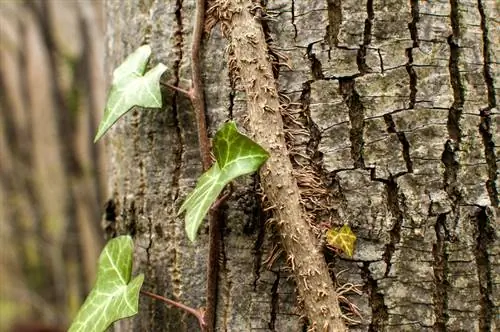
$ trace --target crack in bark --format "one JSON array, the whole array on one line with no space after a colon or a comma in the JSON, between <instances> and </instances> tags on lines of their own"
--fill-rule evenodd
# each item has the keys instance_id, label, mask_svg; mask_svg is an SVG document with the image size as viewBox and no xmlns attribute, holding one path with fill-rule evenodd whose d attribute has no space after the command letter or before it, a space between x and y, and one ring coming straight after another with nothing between
<instances>
[{"instance_id":1,"label":"crack in bark","mask_svg":"<svg viewBox=\"0 0 500 332\"><path fill-rule=\"evenodd\" d=\"M265 221L271 218L265 215L266 213L261 209L260 204L256 203L254 206L254 210L252 214L256 219L258 223L257 228L258 229L257 238L254 244L252 252L254 257L253 266L254 279L253 282L253 290L256 291L257 289L257 284L260 279L260 271L262 263L262 257L263 253L262 249L265 237ZM257 193L259 189L260 185L260 177L258 174L255 176L254 187L254 192ZM259 198L258 194L255 194L257 202Z\"/></svg>"},{"instance_id":2,"label":"crack in bark","mask_svg":"<svg viewBox=\"0 0 500 332\"><path fill-rule=\"evenodd\" d=\"M493 63L491 51L491 45L490 41L488 37L489 31L489 26L488 26L485 12L483 2L482 0L478 0L478 9L480 14L481 20L480 26L481 26L483 42L483 60L484 64L483 68L485 80L487 86L488 96L489 108L492 108L496 106L496 98L495 89L492 70L489 65Z\"/></svg>"},{"instance_id":3,"label":"crack in bark","mask_svg":"<svg viewBox=\"0 0 500 332\"><path fill-rule=\"evenodd\" d=\"M396 134L397 137L402 146L403 156L408 173L413 173L413 162L410 155L410 145L408 141L404 132L400 132L396 130L396 126L394 122L391 114L384 114L383 118L387 126L387 130L389 133ZM404 174L399 173L393 177L400 176ZM372 179L374 177L374 173L373 175ZM374 171L376 170L372 169Z\"/></svg>"},{"instance_id":4,"label":"crack in bark","mask_svg":"<svg viewBox=\"0 0 500 332\"><path fill-rule=\"evenodd\" d=\"M325 79L325 77L323 73L322 66L321 62L317 59L316 55L312 52L313 45L317 42L312 42L314 43L310 43L307 47L307 57L310 62L311 68L311 73L313 77L314 80L318 80Z\"/></svg>"},{"instance_id":5,"label":"crack in bark","mask_svg":"<svg viewBox=\"0 0 500 332\"><path fill-rule=\"evenodd\" d=\"M499 201L499 192L496 186L496 182L498 177L498 169L495 151L495 145L492 127L491 111L489 109L485 109L480 111L481 118L481 122L479 126L479 130L483 140L486 163L487 163L488 177L486 184L487 191L492 205L498 207L500 202Z\"/></svg>"},{"instance_id":6,"label":"crack in bark","mask_svg":"<svg viewBox=\"0 0 500 332\"><path fill-rule=\"evenodd\" d=\"M492 121L491 116L491 109L496 107L496 97L494 83L490 65L492 64L491 45L488 37L489 31L489 27L487 23L483 2L482 0L478 0L478 8L481 18L481 27L483 40L483 71L488 93L488 107L480 112L481 118L481 122L479 129L481 135L483 139L483 143L485 147L485 158L487 163L488 173L488 178L486 185L492 206L499 206L499 190L496 186L496 182L498 175L498 169L495 152L495 143L493 138L493 134L491 126Z\"/></svg>"},{"instance_id":7,"label":"crack in bark","mask_svg":"<svg viewBox=\"0 0 500 332\"><path fill-rule=\"evenodd\" d=\"M372 310L372 317L368 328L368 332L375 332L382 331L388 319L388 309L384 302L384 298L382 294L378 290L378 282L373 277L369 269L370 263L368 262L362 262L361 273L362 277L365 282L365 288L368 293L369 297L369 303Z\"/></svg>"},{"instance_id":8,"label":"crack in bark","mask_svg":"<svg viewBox=\"0 0 500 332\"><path fill-rule=\"evenodd\" d=\"M448 38L448 43L450 48L449 69L451 84L453 90L454 100L449 112L447 127L451 139L459 143L461 142L461 131L460 122L463 110L465 90L462 81L459 65L461 51L459 43L459 39L461 35L459 22L459 13L457 0L450 0L451 8L450 16L452 29L452 34Z\"/></svg>"},{"instance_id":9,"label":"crack in bark","mask_svg":"<svg viewBox=\"0 0 500 332\"><path fill-rule=\"evenodd\" d=\"M374 18L373 0L367 0L367 6L366 4L367 14L367 18L365 21L363 36L363 43L360 47L358 51L356 60L358 68L361 74L370 73L372 70L366 63L366 55L369 44L370 45L372 37L372 26Z\"/></svg>"},{"instance_id":10,"label":"crack in bark","mask_svg":"<svg viewBox=\"0 0 500 332\"><path fill-rule=\"evenodd\" d=\"M329 23L327 27L325 39L328 43L331 48L337 46L339 42L338 37L342 22L342 0L327 0L328 19Z\"/></svg>"},{"instance_id":11,"label":"crack in bark","mask_svg":"<svg viewBox=\"0 0 500 332\"><path fill-rule=\"evenodd\" d=\"M451 84L453 91L453 103L448 112L447 129L450 138L446 141L441 160L445 166L444 175L444 188L453 202L453 210L455 212L461 199L460 187L457 179L460 166L458 153L462 135L460 121L462 116L464 101L464 88L459 67L459 63L461 52L458 42L460 36L459 13L457 0L450 0L451 8L450 16L453 34L448 37L448 44L450 48L449 71Z\"/></svg>"},{"instance_id":12,"label":"crack in bark","mask_svg":"<svg viewBox=\"0 0 500 332\"><path fill-rule=\"evenodd\" d=\"M271 288L271 304L270 321L268 325L268 326L271 331L276 331L275 328L276 319L279 307L279 299L278 290L280 278L280 272L278 271L274 273L276 277L276 278Z\"/></svg>"},{"instance_id":13,"label":"crack in bark","mask_svg":"<svg viewBox=\"0 0 500 332\"><path fill-rule=\"evenodd\" d=\"M317 171L323 179L327 176L323 169L323 154L319 150L319 145L322 139L322 135L321 131L318 126L313 120L311 116L310 106L311 100L310 101L311 89L311 81L308 81L302 84L302 90L301 94L299 98L299 102L307 120L307 128L309 132L309 140L306 147L306 153L310 158L312 164Z\"/></svg>"},{"instance_id":14,"label":"crack in bark","mask_svg":"<svg viewBox=\"0 0 500 332\"><path fill-rule=\"evenodd\" d=\"M414 108L416 102L417 86L417 81L418 77L413 67L413 49L419 47L418 37L418 33L417 24L419 20L419 5L418 0L411 0L411 11L412 21L408 25L408 27L413 43L412 47L406 49L406 54L408 61L406 65L406 69L408 73L410 81L410 97L409 108L412 109Z\"/></svg>"},{"instance_id":15,"label":"crack in bark","mask_svg":"<svg viewBox=\"0 0 500 332\"><path fill-rule=\"evenodd\" d=\"M440 214L437 218L434 228L436 236L436 242L433 246L432 252L433 254L433 266L435 283L433 296L435 321L434 324L434 331L439 332L445 332L447 323L449 318L447 313L448 309L448 292L449 284L447 279L448 273L448 255L446 251L447 247L446 245L447 237L446 233L447 233L445 224L447 215L445 214Z\"/></svg>"},{"instance_id":16,"label":"crack in bark","mask_svg":"<svg viewBox=\"0 0 500 332\"><path fill-rule=\"evenodd\" d=\"M477 228L476 245L474 251L476 262L477 271L479 279L480 303L479 326L480 331L491 331L495 305L491 297L490 297L493 293L493 284L492 267L489 259L488 248L494 244L495 237L495 233L491 222L492 218L488 214L487 208L482 208L476 217L477 219Z\"/></svg>"},{"instance_id":17,"label":"crack in bark","mask_svg":"<svg viewBox=\"0 0 500 332\"><path fill-rule=\"evenodd\" d=\"M294 29L294 34L293 39L295 42L298 35L298 31L297 27L295 23L295 0L292 0L291 3L291 23Z\"/></svg>"},{"instance_id":18,"label":"crack in bark","mask_svg":"<svg viewBox=\"0 0 500 332\"><path fill-rule=\"evenodd\" d=\"M390 238L390 242L385 246L385 250L383 254L383 258L386 264L386 270L383 277L388 277L392 265L391 261L394 253L396 249L396 245L400 243L401 237L401 231L403 220L403 214L400 208L398 200L398 186L394 179L390 178L389 180L383 182L386 190L388 199L387 200L388 207L391 212L395 218L395 222L392 228L389 232Z\"/></svg>"},{"instance_id":19,"label":"crack in bark","mask_svg":"<svg viewBox=\"0 0 500 332\"><path fill-rule=\"evenodd\" d=\"M339 80L339 92L342 94L343 98L349 109L349 118L351 125L350 133L351 151L351 155L355 168L360 168L365 169L365 165L363 157L364 151L364 142L363 138L364 128L364 116L365 110L359 95L355 89L355 80L351 78L343 78Z\"/></svg>"}]
</instances>

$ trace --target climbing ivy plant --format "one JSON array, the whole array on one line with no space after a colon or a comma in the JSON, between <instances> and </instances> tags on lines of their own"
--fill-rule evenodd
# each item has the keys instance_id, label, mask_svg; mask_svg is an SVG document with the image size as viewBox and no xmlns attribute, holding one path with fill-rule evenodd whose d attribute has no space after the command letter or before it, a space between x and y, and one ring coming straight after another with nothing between
<instances>
[{"instance_id":1,"label":"climbing ivy plant","mask_svg":"<svg viewBox=\"0 0 500 332\"><path fill-rule=\"evenodd\" d=\"M112 84L107 100L105 108L104 117L99 126L94 142L98 141L117 120L133 108L133 106L139 106L149 108L160 108L162 104L160 85L160 79L166 68L165 64L160 63L150 70L146 72L146 68L151 54L151 49L149 45L143 45L125 59L123 63L114 70Z\"/></svg>"},{"instance_id":2,"label":"climbing ivy plant","mask_svg":"<svg viewBox=\"0 0 500 332\"><path fill-rule=\"evenodd\" d=\"M198 230L202 222L210 207L215 201L226 185L237 177L257 171L262 164L266 161L269 156L267 152L259 145L243 134L239 133L234 122L228 122L217 132L213 140L215 160L216 160L212 167L199 178L197 185L193 192L189 194L179 210L179 214L186 211L185 223L185 227L188 238L194 242Z\"/></svg>"},{"instance_id":3,"label":"climbing ivy plant","mask_svg":"<svg viewBox=\"0 0 500 332\"><path fill-rule=\"evenodd\" d=\"M100 255L97 279L94 287L81 307L70 328L70 332L86 331L97 332L104 331L115 321L137 314L139 296L144 277L142 274L131 280L133 248L133 242L131 236L121 236L109 241ZM199 177L196 187L187 197L178 211L178 215L185 213L185 230L189 239L194 242L199 229L210 208L214 204L226 185L238 177L256 172L269 156L268 152L248 137L239 132L234 122L230 121L221 127L212 139L215 160L211 168ZM108 97L103 118L100 124L94 142L98 141L118 119L127 113L135 106L146 108L162 108L162 99L160 85L160 79L167 67L160 63L150 70L146 70L151 54L150 45L143 45L126 58L122 64L114 70L112 84ZM342 228L329 230L326 235L328 244L352 257L356 238L349 227L345 224Z\"/></svg>"},{"instance_id":4,"label":"climbing ivy plant","mask_svg":"<svg viewBox=\"0 0 500 332\"><path fill-rule=\"evenodd\" d=\"M113 322L136 314L138 309L138 299L144 276L140 275L131 281L132 256L133 246L131 236L122 236L109 241L100 256L98 274L96 284L80 309L70 328L70 332L83 331L104 331ZM237 177L255 172L270 156L262 147L238 131L235 122L227 122L213 137L213 151L216 160L210 169L200 176L196 187L181 206L178 214L185 212L185 227L188 238L193 242L201 225L210 208L226 185ZM135 106L146 108L162 108L162 101L160 87L160 78L167 68L161 63L146 72L151 52L150 46L144 44L129 56L124 61L113 73L113 79L104 114L94 141L98 141L118 119L127 113Z\"/></svg>"},{"instance_id":5,"label":"climbing ivy plant","mask_svg":"<svg viewBox=\"0 0 500 332\"><path fill-rule=\"evenodd\" d=\"M86 299L70 327L69 332L96 332L105 331L114 321L137 314L138 306L139 292L143 282L144 278L142 274L131 280L133 246L133 242L131 236L120 236L109 241L103 250L99 258L97 280L93 289Z\"/></svg>"}]
</instances>

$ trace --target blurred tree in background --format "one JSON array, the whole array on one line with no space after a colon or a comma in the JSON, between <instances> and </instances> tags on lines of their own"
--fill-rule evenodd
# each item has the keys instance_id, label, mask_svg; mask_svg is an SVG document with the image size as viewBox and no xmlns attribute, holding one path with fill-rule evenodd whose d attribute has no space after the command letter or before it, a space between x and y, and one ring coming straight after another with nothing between
<instances>
[{"instance_id":1,"label":"blurred tree in background","mask_svg":"<svg viewBox=\"0 0 500 332\"><path fill-rule=\"evenodd\" d=\"M96 258L103 244L99 223L105 191L101 146L91 143L105 100L102 1L53 0L33 1L4 1L0 2L0 249L0 330L5 331L13 324L37 324L64 328L75 313L94 280ZM21 331L20 325L13 330Z\"/></svg>"}]
</instances>

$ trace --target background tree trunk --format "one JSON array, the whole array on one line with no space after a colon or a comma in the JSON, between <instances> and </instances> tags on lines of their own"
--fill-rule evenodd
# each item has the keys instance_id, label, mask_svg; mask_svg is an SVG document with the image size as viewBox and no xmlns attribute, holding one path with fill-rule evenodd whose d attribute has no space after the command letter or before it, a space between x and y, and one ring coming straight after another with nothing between
<instances>
[{"instance_id":1,"label":"background tree trunk","mask_svg":"<svg viewBox=\"0 0 500 332\"><path fill-rule=\"evenodd\" d=\"M361 322L350 327L352 331L490 331L498 326L499 285L498 198L498 158L495 151L499 138L497 46L499 42L496 1L325 1L279 1L269 2L267 19L260 20L268 37L270 59L276 61L275 74L283 100L283 109L291 158L297 173L305 206L311 217L311 225L319 236L328 228L348 222L359 238L353 259L325 250L325 258L331 265L334 282L358 284L363 293L346 295L362 314ZM201 170L193 111L186 97L166 89L163 110L135 110L118 122L107 137L111 201L108 219L110 235L132 233L136 242L135 270L147 273L144 288L195 307L204 306L207 242L207 228L193 245L185 237L183 219L175 215L186 194L193 188ZM291 274L277 242L276 233L261 206L257 175L237 181L233 195L223 208L224 220L216 329L234 331L300 331L304 328ZM195 4L188 0L157 2L106 1L108 75L132 51L144 42L152 44L154 62L161 61L169 67L165 80L186 87L190 85L190 46ZM202 56L210 133L231 117L244 127L246 102L234 73L228 71L225 41L217 25L205 43ZM196 323L190 316L142 297L139 316L116 325L117 329L144 331L195 331ZM282 58L288 58L289 69Z\"/></svg>"},{"instance_id":2,"label":"background tree trunk","mask_svg":"<svg viewBox=\"0 0 500 332\"><path fill-rule=\"evenodd\" d=\"M101 207L105 195L103 165L102 148L91 143L105 99L103 65L103 11L100 2L43 0L45 1L0 1L0 272L0 330L7 331L12 321L33 321L52 325L63 329L75 314L94 281L96 270L96 259L103 242L99 224Z\"/></svg>"}]
</instances>

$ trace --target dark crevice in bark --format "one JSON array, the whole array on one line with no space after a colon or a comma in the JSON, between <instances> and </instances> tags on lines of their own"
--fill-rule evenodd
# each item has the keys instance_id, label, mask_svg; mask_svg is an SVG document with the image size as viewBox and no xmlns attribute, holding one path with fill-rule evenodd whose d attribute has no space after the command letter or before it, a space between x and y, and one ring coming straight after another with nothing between
<instances>
[{"instance_id":1,"label":"dark crevice in bark","mask_svg":"<svg viewBox=\"0 0 500 332\"><path fill-rule=\"evenodd\" d=\"M178 142L174 148L175 162L174 160L175 167L173 172L172 185L174 192L174 201L178 199L179 195L179 181L183 167L183 159L185 142L181 125L182 120L179 112L179 92L172 90L171 110L175 128L175 132ZM175 53L177 57L173 64L173 68L172 68L174 80L173 81L173 85L177 87L180 82L180 65L182 60L183 54L182 50L183 44L181 5L181 0L177 1L175 14L176 20L176 30L174 34L175 38Z\"/></svg>"},{"instance_id":2,"label":"dark crevice in bark","mask_svg":"<svg viewBox=\"0 0 500 332\"><path fill-rule=\"evenodd\" d=\"M274 273L276 277L274 282L271 288L271 304L270 321L268 325L270 331L276 331L275 328L275 324L278 311L279 307L279 299L278 290L280 279L280 272L278 271L276 272L272 272Z\"/></svg>"},{"instance_id":3,"label":"dark crevice in bark","mask_svg":"<svg viewBox=\"0 0 500 332\"><path fill-rule=\"evenodd\" d=\"M416 102L417 86L417 75L413 67L413 49L419 47L418 37L418 33L417 24L419 20L419 7L418 0L411 0L411 11L412 21L408 25L408 27L413 43L412 47L406 49L406 54L408 61L406 65L406 69L408 73L410 82L410 97L409 108L412 109L414 108Z\"/></svg>"},{"instance_id":4,"label":"dark crevice in bark","mask_svg":"<svg viewBox=\"0 0 500 332\"><path fill-rule=\"evenodd\" d=\"M409 173L413 173L413 162L410 155L410 145L408 141L404 132L399 132L396 130L396 126L394 122L391 114L384 114L383 118L387 126L387 130L389 133L396 134L400 142L402 147L403 157L404 158L407 170ZM398 174L399 176L403 174Z\"/></svg>"},{"instance_id":5,"label":"dark crevice in bark","mask_svg":"<svg viewBox=\"0 0 500 332\"><path fill-rule=\"evenodd\" d=\"M398 195L398 186L394 179L390 178L388 181L384 182L385 187L387 194L388 201L387 202L389 210L395 219L394 224L392 228L389 232L390 240L388 244L386 244L384 253L383 254L383 258L386 264L386 269L384 277L387 277L391 269L392 263L391 264L392 257L401 239L401 232L403 220L403 214L400 207Z\"/></svg>"},{"instance_id":6,"label":"dark crevice in bark","mask_svg":"<svg viewBox=\"0 0 500 332\"><path fill-rule=\"evenodd\" d=\"M363 37L363 43L360 47L357 54L357 63L358 69L362 75L363 74L371 72L372 70L366 63L366 57L367 51L372 39L372 24L374 17L373 0L367 0L367 6L366 4L367 12L367 18L365 21Z\"/></svg>"},{"instance_id":7,"label":"dark crevice in bark","mask_svg":"<svg viewBox=\"0 0 500 332\"><path fill-rule=\"evenodd\" d=\"M382 331L388 319L388 309L384 302L384 297L379 291L377 279L376 281L371 274L369 267L370 263L368 262L363 262L361 269L361 275L364 281L364 292L368 294L369 300L369 304L372 311L372 316L370 324L368 328L368 332L375 332Z\"/></svg>"},{"instance_id":8,"label":"dark crevice in bark","mask_svg":"<svg viewBox=\"0 0 500 332\"><path fill-rule=\"evenodd\" d=\"M488 108L480 111L481 118L481 122L479 126L479 130L482 137L483 142L485 151L485 157L487 165L488 173L488 179L486 182L486 186L488 193L492 206L499 206L499 188L497 188L496 183L498 176L498 172L497 159L495 153L495 144L493 134L494 136L492 125L491 112Z\"/></svg>"},{"instance_id":9,"label":"dark crevice in bark","mask_svg":"<svg viewBox=\"0 0 500 332\"><path fill-rule=\"evenodd\" d=\"M448 44L450 48L449 71L454 100L448 112L447 129L450 138L446 141L441 159L445 167L444 174L444 188L453 202L453 209L455 212L461 199L460 186L458 182L458 173L460 168L459 157L458 153L462 135L460 121L462 116L464 101L464 90L459 65L461 50L458 41L461 35L459 23L459 12L457 0L450 0L451 8L450 16L452 29L453 34L448 37Z\"/></svg>"},{"instance_id":10,"label":"dark crevice in bark","mask_svg":"<svg viewBox=\"0 0 500 332\"><path fill-rule=\"evenodd\" d=\"M117 205L114 198L110 198L104 205L104 214L102 220L101 227L104 232L104 236L105 240L109 240L117 236L116 227L118 211L117 209Z\"/></svg>"},{"instance_id":11,"label":"dark crevice in bark","mask_svg":"<svg viewBox=\"0 0 500 332\"><path fill-rule=\"evenodd\" d=\"M295 0L292 0L291 3L291 23L294 29L294 33L293 40L295 41L298 35L298 31L297 27L295 23Z\"/></svg>"},{"instance_id":12,"label":"dark crevice in bark","mask_svg":"<svg viewBox=\"0 0 500 332\"><path fill-rule=\"evenodd\" d=\"M488 214L488 208L482 208L476 217L477 224L476 243L474 251L476 262L477 271L479 279L480 301L479 326L480 331L491 331L495 305L491 297L493 294L493 281L492 268L489 257L488 249L494 245L495 237L495 232L491 222L495 222L493 218L494 213Z\"/></svg>"},{"instance_id":13,"label":"dark crevice in bark","mask_svg":"<svg viewBox=\"0 0 500 332\"><path fill-rule=\"evenodd\" d=\"M377 53L379 58L380 64L380 69L382 74L384 74L385 70L384 68L383 57L380 50L381 49L377 49Z\"/></svg>"},{"instance_id":14,"label":"dark crevice in bark","mask_svg":"<svg viewBox=\"0 0 500 332\"><path fill-rule=\"evenodd\" d=\"M463 110L464 100L464 90L459 65L461 53L459 42L461 35L459 22L459 12L457 0L450 0L451 7L450 20L451 18L452 34L448 38L448 43L450 48L449 69L451 84L453 90L454 100L449 112L447 126L450 138L459 143L461 142L461 131L460 122Z\"/></svg>"},{"instance_id":15,"label":"dark crevice in bark","mask_svg":"<svg viewBox=\"0 0 500 332\"><path fill-rule=\"evenodd\" d=\"M483 0L478 0L478 8L481 18L481 24L483 47L483 68L485 80L487 86L489 107L490 108L496 107L496 98L495 89L492 70L490 66L493 64L492 55L491 44L489 38L489 25L487 22L487 18L484 9Z\"/></svg>"},{"instance_id":16,"label":"dark crevice in bark","mask_svg":"<svg viewBox=\"0 0 500 332\"><path fill-rule=\"evenodd\" d=\"M311 73L313 77L314 80L318 80L325 79L322 69L322 65L321 63L313 52L312 49L315 43L310 43L307 47L307 55L308 59L310 62Z\"/></svg>"},{"instance_id":17,"label":"dark crevice in bark","mask_svg":"<svg viewBox=\"0 0 500 332\"><path fill-rule=\"evenodd\" d=\"M448 273L448 255L446 249L447 233L445 224L447 216L446 214L442 214L437 217L436 223L434 227L436 236L436 242L433 246L433 266L435 285L433 296L435 321L434 326L434 331L439 332L445 332L448 319L448 292L449 284L447 279Z\"/></svg>"},{"instance_id":18,"label":"dark crevice in bark","mask_svg":"<svg viewBox=\"0 0 500 332\"><path fill-rule=\"evenodd\" d=\"M312 120L311 115L310 106L311 82L309 81L302 84L302 92L299 101L307 119L307 125L309 132L310 138L307 144L306 151L311 160L312 164L319 174L321 174L324 179L327 176L323 168L323 154L319 150L319 145L321 141L322 137L321 131L316 123Z\"/></svg>"},{"instance_id":19,"label":"dark crevice in bark","mask_svg":"<svg viewBox=\"0 0 500 332\"><path fill-rule=\"evenodd\" d=\"M351 151L351 155L355 168L365 168L364 158L363 160L364 146L363 134L364 128L364 117L365 109L355 88L355 83L354 79L339 79L339 92L342 94L343 98L349 109L349 117L351 125L350 133Z\"/></svg>"},{"instance_id":20,"label":"dark crevice in bark","mask_svg":"<svg viewBox=\"0 0 500 332\"><path fill-rule=\"evenodd\" d=\"M126 213L126 217L124 217L125 225L125 234L129 234L133 237L136 235L137 231L137 210L136 206L135 199L132 199L127 209Z\"/></svg>"},{"instance_id":21,"label":"dark crevice in bark","mask_svg":"<svg viewBox=\"0 0 500 332\"><path fill-rule=\"evenodd\" d=\"M261 15L263 16L260 21L265 38L265 41L267 45L267 50L270 62L271 62L272 66L273 76L277 81L279 76L280 70L280 57L274 49L273 44L273 39L270 27L269 28L268 20L266 20L266 13L262 11Z\"/></svg>"},{"instance_id":22,"label":"dark crevice in bark","mask_svg":"<svg viewBox=\"0 0 500 332\"><path fill-rule=\"evenodd\" d=\"M231 90L229 93L229 99L228 114L228 118L229 120L233 120L234 118L233 112L236 92L234 88L232 82L231 85Z\"/></svg>"},{"instance_id":23,"label":"dark crevice in bark","mask_svg":"<svg viewBox=\"0 0 500 332\"><path fill-rule=\"evenodd\" d=\"M483 143L485 147L485 157L488 169L488 178L486 185L492 206L499 206L499 188L496 187L496 182L498 175L498 169L495 152L495 143L493 139L493 135L491 113L491 109L496 107L496 97L492 71L490 65L492 65L491 44L489 38L489 27L482 0L478 0L478 7L481 18L481 23L483 47L483 71L488 93L488 107L480 112L481 118L481 123L479 127L479 130L483 139Z\"/></svg>"},{"instance_id":24,"label":"dark crevice in bark","mask_svg":"<svg viewBox=\"0 0 500 332\"><path fill-rule=\"evenodd\" d=\"M325 39L328 43L331 48L337 46L339 41L338 36L341 27L342 21L342 0L327 0L328 18L329 25L328 23Z\"/></svg>"},{"instance_id":25,"label":"dark crevice in bark","mask_svg":"<svg viewBox=\"0 0 500 332\"><path fill-rule=\"evenodd\" d=\"M253 290L256 291L258 282L260 279L260 272L262 263L262 259L263 251L262 249L264 242L266 232L265 231L265 221L272 217L265 212L264 212L259 203L262 197L257 194L259 190L260 184L260 176L255 174L254 189L256 203L254 205L254 209L252 214L255 218L257 223L257 237L254 243L253 250L253 272L254 276L253 285Z\"/></svg>"},{"instance_id":26,"label":"dark crevice in bark","mask_svg":"<svg viewBox=\"0 0 500 332\"><path fill-rule=\"evenodd\" d=\"M458 158L456 152L458 149L457 144L451 140L447 140L441 159L441 160L445 167L444 174L444 188L448 194L453 200L456 204L461 196L459 188L457 181L459 166Z\"/></svg>"}]
</instances>

